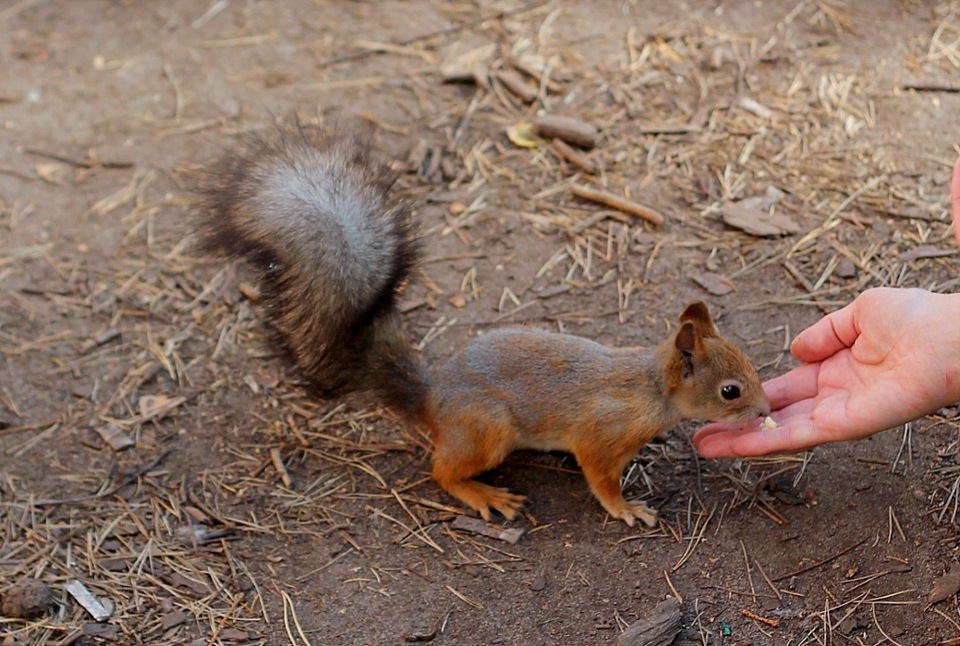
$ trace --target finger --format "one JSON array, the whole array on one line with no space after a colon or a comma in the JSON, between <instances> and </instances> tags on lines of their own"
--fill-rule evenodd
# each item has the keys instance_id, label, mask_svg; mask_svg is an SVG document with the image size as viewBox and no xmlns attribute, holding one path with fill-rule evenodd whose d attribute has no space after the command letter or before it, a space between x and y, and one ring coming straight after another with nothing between
<instances>
[{"instance_id":1,"label":"finger","mask_svg":"<svg viewBox=\"0 0 960 646\"><path fill-rule=\"evenodd\" d=\"M810 426L813 412L817 404L815 399L805 399L773 412L771 416L778 424L772 429L762 426L758 422L741 425L726 423L711 423L698 430L693 437L694 447L705 457L735 457L763 455L770 451L768 446L770 438L763 439L762 435L774 435L775 452L790 452L799 450L828 440L821 438L806 446L791 446L790 439L776 438L777 433L783 433L781 426L791 427Z\"/></svg>"},{"instance_id":2,"label":"finger","mask_svg":"<svg viewBox=\"0 0 960 646\"><path fill-rule=\"evenodd\" d=\"M730 430L705 435L695 445L699 453L706 458L759 456L777 453L792 453L802 451L827 441L808 423L796 419L779 424L776 429L764 430Z\"/></svg>"},{"instance_id":3,"label":"finger","mask_svg":"<svg viewBox=\"0 0 960 646\"><path fill-rule=\"evenodd\" d=\"M797 359L806 363L812 363L821 361L831 356L842 349L851 346L859 335L855 313L856 309L856 300L843 308L826 316L811 326L802 331L794 340L791 346L791 352Z\"/></svg>"},{"instance_id":4,"label":"finger","mask_svg":"<svg viewBox=\"0 0 960 646\"><path fill-rule=\"evenodd\" d=\"M804 364L784 374L764 382L763 387L770 401L771 408L776 411L795 402L814 397L818 391L818 379L820 363Z\"/></svg>"},{"instance_id":5,"label":"finger","mask_svg":"<svg viewBox=\"0 0 960 646\"><path fill-rule=\"evenodd\" d=\"M745 427L737 424L729 423L715 422L706 425L696 431L692 438L695 448L699 449L699 445L704 439L713 435L729 433L731 437L738 432L742 432L752 427Z\"/></svg>"},{"instance_id":6,"label":"finger","mask_svg":"<svg viewBox=\"0 0 960 646\"><path fill-rule=\"evenodd\" d=\"M960 159L958 159L953 168L951 184L951 208L953 231L959 247L960 245Z\"/></svg>"}]
</instances>

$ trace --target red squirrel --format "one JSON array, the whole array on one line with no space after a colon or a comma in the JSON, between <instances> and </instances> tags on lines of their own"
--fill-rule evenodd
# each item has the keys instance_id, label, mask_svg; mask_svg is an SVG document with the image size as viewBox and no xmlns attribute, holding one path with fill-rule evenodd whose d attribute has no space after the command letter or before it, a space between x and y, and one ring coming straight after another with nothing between
<instances>
[{"instance_id":1,"label":"red squirrel","mask_svg":"<svg viewBox=\"0 0 960 646\"><path fill-rule=\"evenodd\" d=\"M678 329L656 349L611 348L580 337L527 327L511 327L480 334L431 374L404 334L396 302L417 264L419 249L410 203L390 196L396 176L384 159L356 137L299 123L279 124L266 134L249 136L205 171L198 190L198 234L206 251L244 259L258 274L266 318L278 341L315 389L327 397L360 392L430 432L433 443L433 476L442 488L489 520L493 508L509 520L515 517L525 497L477 481L474 477L500 464L514 449L561 450L574 454L594 495L608 513L632 526L637 519L654 526L657 514L643 503L626 501L618 484L625 466L645 443L679 421L690 418L742 422L768 415L770 406L754 367L742 351L719 335L703 302L690 303L680 316Z\"/></svg>"}]
</instances>

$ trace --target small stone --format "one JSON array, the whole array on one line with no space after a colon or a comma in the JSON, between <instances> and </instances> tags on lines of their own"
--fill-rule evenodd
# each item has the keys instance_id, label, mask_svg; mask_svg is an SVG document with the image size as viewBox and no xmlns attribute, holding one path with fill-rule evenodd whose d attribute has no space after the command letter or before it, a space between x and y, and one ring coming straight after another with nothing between
<instances>
[{"instance_id":1,"label":"small stone","mask_svg":"<svg viewBox=\"0 0 960 646\"><path fill-rule=\"evenodd\" d=\"M2 606L0 606L3 615L9 617L27 619L39 617L45 613L53 604L53 594L50 588L44 583L36 579L28 578L20 581L15 584L4 594Z\"/></svg>"},{"instance_id":2,"label":"small stone","mask_svg":"<svg viewBox=\"0 0 960 646\"><path fill-rule=\"evenodd\" d=\"M838 262L833 273L837 277L843 279L848 279L856 277L857 273L857 267L851 260L844 258Z\"/></svg>"}]
</instances>

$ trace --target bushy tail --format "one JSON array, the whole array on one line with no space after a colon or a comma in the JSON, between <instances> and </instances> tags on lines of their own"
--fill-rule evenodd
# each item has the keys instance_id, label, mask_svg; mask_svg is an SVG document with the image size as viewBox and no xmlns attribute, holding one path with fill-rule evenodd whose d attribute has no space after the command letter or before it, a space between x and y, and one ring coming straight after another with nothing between
<instances>
[{"instance_id":1,"label":"bushy tail","mask_svg":"<svg viewBox=\"0 0 960 646\"><path fill-rule=\"evenodd\" d=\"M396 175L368 145L351 136L297 123L276 125L268 134L247 137L206 171L199 185L198 229L202 246L209 252L245 259L258 274L266 315L281 345L321 393L367 392L399 412L416 417L422 412L429 384L421 362L402 331L396 301L420 255L409 205L389 197Z\"/></svg>"}]
</instances>

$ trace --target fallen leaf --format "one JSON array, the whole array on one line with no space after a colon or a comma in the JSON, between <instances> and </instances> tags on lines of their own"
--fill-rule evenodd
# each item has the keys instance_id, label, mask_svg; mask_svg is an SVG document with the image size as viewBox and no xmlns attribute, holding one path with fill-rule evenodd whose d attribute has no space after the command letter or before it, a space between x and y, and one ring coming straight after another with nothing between
<instances>
[{"instance_id":1,"label":"fallen leaf","mask_svg":"<svg viewBox=\"0 0 960 646\"><path fill-rule=\"evenodd\" d=\"M931 604L945 600L960 591L960 564L953 563L949 571L935 581L932 589L928 595L927 602Z\"/></svg>"},{"instance_id":2,"label":"fallen leaf","mask_svg":"<svg viewBox=\"0 0 960 646\"><path fill-rule=\"evenodd\" d=\"M540 145L541 141L535 134L533 125L528 122L521 122L510 126L507 130L507 135L509 140L515 145L522 148L536 148Z\"/></svg>"}]
</instances>

